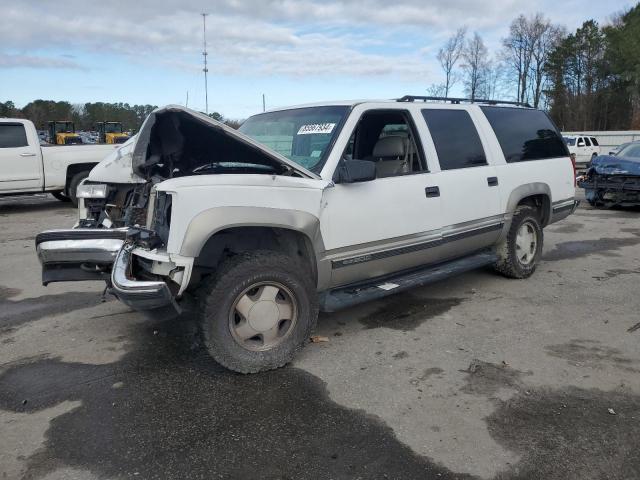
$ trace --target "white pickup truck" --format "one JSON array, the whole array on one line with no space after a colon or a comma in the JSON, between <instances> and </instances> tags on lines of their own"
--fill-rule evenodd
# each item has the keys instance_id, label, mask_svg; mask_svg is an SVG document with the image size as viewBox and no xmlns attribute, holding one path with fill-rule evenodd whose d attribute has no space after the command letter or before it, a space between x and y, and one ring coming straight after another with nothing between
<instances>
[{"instance_id":1,"label":"white pickup truck","mask_svg":"<svg viewBox=\"0 0 640 480\"><path fill-rule=\"evenodd\" d=\"M135 141L130 142L96 167L81 187L80 220L76 229L45 231L35 238L44 282L102 279L116 298L138 310L172 305L179 308L189 296L195 297L208 350L219 363L245 374L279 367L290 361L314 328L319 310L330 311L399 292L488 264L507 277L524 279L533 273L542 253L544 227L571 214L575 208L575 169L558 129L543 111L513 105L451 99L433 103L431 98L407 96L395 101L341 102L285 108L252 116L236 131L205 116L179 106L159 108L148 117Z\"/></svg>"},{"instance_id":2,"label":"white pickup truck","mask_svg":"<svg viewBox=\"0 0 640 480\"><path fill-rule=\"evenodd\" d=\"M76 204L76 189L82 180L87 177L92 168L120 145L75 145L69 146L41 145L35 126L31 121L23 119L0 118L0 195L10 195L49 192L62 201L71 201Z\"/></svg>"}]
</instances>

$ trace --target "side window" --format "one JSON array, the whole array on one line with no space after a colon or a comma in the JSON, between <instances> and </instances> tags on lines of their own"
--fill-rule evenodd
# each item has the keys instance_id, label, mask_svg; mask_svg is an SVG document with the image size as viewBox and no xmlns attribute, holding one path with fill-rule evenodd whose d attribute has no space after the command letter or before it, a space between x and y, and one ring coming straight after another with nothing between
<instances>
[{"instance_id":1,"label":"side window","mask_svg":"<svg viewBox=\"0 0 640 480\"><path fill-rule=\"evenodd\" d=\"M376 167L376 177L381 178L404 175L425 170L422 151L408 112L400 110L372 110L364 113L360 119L349 141L343 157L374 162Z\"/></svg>"},{"instance_id":2,"label":"side window","mask_svg":"<svg viewBox=\"0 0 640 480\"><path fill-rule=\"evenodd\" d=\"M4 123L6 124L0 124L0 148L15 148L28 146L26 134L24 126L21 124Z\"/></svg>"},{"instance_id":3,"label":"side window","mask_svg":"<svg viewBox=\"0 0 640 480\"><path fill-rule=\"evenodd\" d=\"M591 137L591 142L593 146L599 146L599 144L596 138L595 137Z\"/></svg>"},{"instance_id":4,"label":"side window","mask_svg":"<svg viewBox=\"0 0 640 480\"><path fill-rule=\"evenodd\" d=\"M487 118L495 133L507 162L509 163L523 161L565 157L569 155L567 148L557 128L546 114L539 110L509 107L482 106L481 109Z\"/></svg>"},{"instance_id":5,"label":"side window","mask_svg":"<svg viewBox=\"0 0 640 480\"><path fill-rule=\"evenodd\" d=\"M584 147L585 145L584 139L581 136L579 139L578 137L577 146L580 147Z\"/></svg>"},{"instance_id":6,"label":"side window","mask_svg":"<svg viewBox=\"0 0 640 480\"><path fill-rule=\"evenodd\" d=\"M586 146L589 146L590 148L591 144L590 139L587 137L585 137L584 140L586 144Z\"/></svg>"},{"instance_id":7,"label":"side window","mask_svg":"<svg viewBox=\"0 0 640 480\"><path fill-rule=\"evenodd\" d=\"M439 109L423 109L422 113L431 133L438 156L441 169L446 170L465 168L486 165L487 163L484 150L475 126L467 111L461 110Z\"/></svg>"}]
</instances>

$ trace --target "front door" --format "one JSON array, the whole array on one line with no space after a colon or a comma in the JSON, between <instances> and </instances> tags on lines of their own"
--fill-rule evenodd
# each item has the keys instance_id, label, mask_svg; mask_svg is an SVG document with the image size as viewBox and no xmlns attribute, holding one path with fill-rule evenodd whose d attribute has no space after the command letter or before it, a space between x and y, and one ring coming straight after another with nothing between
<instances>
[{"instance_id":1,"label":"front door","mask_svg":"<svg viewBox=\"0 0 640 480\"><path fill-rule=\"evenodd\" d=\"M442 223L440 198L433 174L427 171L422 147L409 112L397 109L364 111L354 130L343 157L375 162L377 178L367 182L338 184L325 190L322 227L327 255L332 267L332 285L336 286L384 275L431 262L436 257Z\"/></svg>"},{"instance_id":2,"label":"front door","mask_svg":"<svg viewBox=\"0 0 640 480\"><path fill-rule=\"evenodd\" d=\"M0 192L27 191L39 189L42 184L41 162L39 152L39 146L30 146L26 136L25 126L21 123L0 123Z\"/></svg>"}]
</instances>

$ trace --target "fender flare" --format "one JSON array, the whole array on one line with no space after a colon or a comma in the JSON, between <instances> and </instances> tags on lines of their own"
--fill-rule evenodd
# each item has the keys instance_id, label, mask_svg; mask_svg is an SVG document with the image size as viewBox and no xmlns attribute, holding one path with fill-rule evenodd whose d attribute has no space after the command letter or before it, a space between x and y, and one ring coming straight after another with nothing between
<instances>
[{"instance_id":1,"label":"fender flare","mask_svg":"<svg viewBox=\"0 0 640 480\"><path fill-rule=\"evenodd\" d=\"M548 184L541 182L531 182L533 183L524 184L517 187L510 193L506 206L506 212L509 217L515 212L517 206L524 198L535 195L545 195L549 200L546 213L544 211L543 226L547 224L552 215L552 199L551 190ZM507 221L510 224L511 217Z\"/></svg>"}]
</instances>

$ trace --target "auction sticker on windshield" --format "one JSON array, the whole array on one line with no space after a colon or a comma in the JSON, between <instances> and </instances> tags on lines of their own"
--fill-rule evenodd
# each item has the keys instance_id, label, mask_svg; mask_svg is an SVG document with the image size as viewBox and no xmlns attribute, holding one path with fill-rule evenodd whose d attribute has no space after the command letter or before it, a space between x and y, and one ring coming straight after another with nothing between
<instances>
[{"instance_id":1,"label":"auction sticker on windshield","mask_svg":"<svg viewBox=\"0 0 640 480\"><path fill-rule=\"evenodd\" d=\"M336 124L334 123L321 123L319 124L310 124L301 126L297 133L298 135L311 134L326 134L331 133L334 128Z\"/></svg>"}]
</instances>

